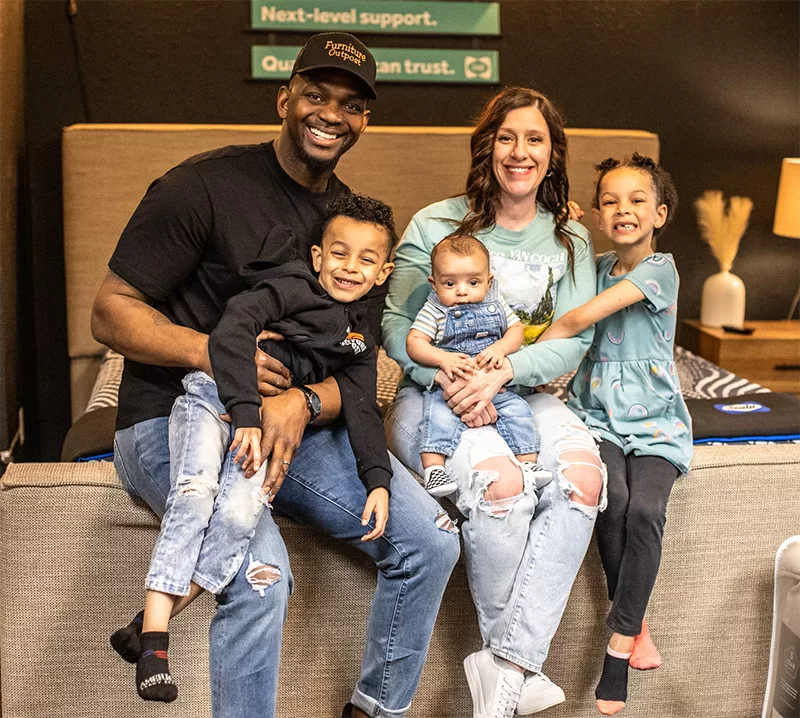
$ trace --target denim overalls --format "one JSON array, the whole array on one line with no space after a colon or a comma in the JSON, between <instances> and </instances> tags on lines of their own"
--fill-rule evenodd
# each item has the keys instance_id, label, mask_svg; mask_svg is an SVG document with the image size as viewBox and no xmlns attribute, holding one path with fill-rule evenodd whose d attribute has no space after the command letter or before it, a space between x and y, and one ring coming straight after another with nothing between
<instances>
[{"instance_id":1,"label":"denim overalls","mask_svg":"<svg viewBox=\"0 0 800 718\"><path fill-rule=\"evenodd\" d=\"M474 356L501 338L507 329L505 313L496 287L493 282L483 302L445 307L432 291L427 300L446 314L442 339L435 345L439 348ZM425 392L421 430L421 452L451 456L459 442L462 433L467 427L447 405L443 397L441 389L437 387L433 390ZM496 428L515 455L538 452L539 444L534 428L530 408L525 400L511 390L495 395L493 402L498 414Z\"/></svg>"}]
</instances>

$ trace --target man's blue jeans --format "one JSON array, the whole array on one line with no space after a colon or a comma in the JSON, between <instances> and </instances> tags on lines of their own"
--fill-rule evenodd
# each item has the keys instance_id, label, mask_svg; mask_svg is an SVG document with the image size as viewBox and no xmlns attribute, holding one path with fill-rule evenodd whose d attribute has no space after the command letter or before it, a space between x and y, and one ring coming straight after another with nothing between
<instances>
[{"instance_id":1,"label":"man's blue jeans","mask_svg":"<svg viewBox=\"0 0 800 718\"><path fill-rule=\"evenodd\" d=\"M356 464L344 427L309 429L273 502L276 509L305 524L310 525L367 553L379 568L377 587L371 610L361 676L350 700L370 716L381 718L404 716L415 693L442 595L459 553L458 535L440 517L443 511L399 462L392 457L393 476L387 528L383 537L371 543L359 541L367 530L360 521L367 493L357 474ZM212 714L213 718L273 718L275 713L277 677L283 625L293 581L285 546L270 512L263 511L248 550L248 557L233 580L217 597L217 610L210 628ZM167 417L145 421L117 433L115 440L115 464L125 489L135 498L142 498L161 517L170 488ZM281 578L266 587L253 578L253 561Z\"/></svg>"}]
</instances>

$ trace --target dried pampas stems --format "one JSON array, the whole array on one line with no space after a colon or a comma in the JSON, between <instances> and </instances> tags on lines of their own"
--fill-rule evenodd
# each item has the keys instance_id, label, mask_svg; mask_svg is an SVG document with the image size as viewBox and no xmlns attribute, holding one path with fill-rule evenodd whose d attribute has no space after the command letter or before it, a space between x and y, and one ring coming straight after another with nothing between
<instances>
[{"instance_id":1,"label":"dried pampas stems","mask_svg":"<svg viewBox=\"0 0 800 718\"><path fill-rule=\"evenodd\" d=\"M730 271L738 250L740 241L747 227L753 204L749 197L731 197L727 206L720 191L707 191L694 202L698 217L698 224L703 240L708 243L723 272Z\"/></svg>"}]
</instances>

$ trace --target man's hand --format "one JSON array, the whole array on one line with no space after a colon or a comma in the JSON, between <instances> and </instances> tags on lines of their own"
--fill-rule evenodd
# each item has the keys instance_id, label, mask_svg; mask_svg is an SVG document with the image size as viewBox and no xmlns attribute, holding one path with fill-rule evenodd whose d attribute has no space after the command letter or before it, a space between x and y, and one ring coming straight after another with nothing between
<instances>
[{"instance_id":1,"label":"man's hand","mask_svg":"<svg viewBox=\"0 0 800 718\"><path fill-rule=\"evenodd\" d=\"M234 462L238 463L242 462L242 468L246 475L250 472L257 473L261 466L261 447L260 445L262 433L261 428L247 427L236 429L230 448L230 452L238 451L234 457Z\"/></svg>"},{"instance_id":2,"label":"man's hand","mask_svg":"<svg viewBox=\"0 0 800 718\"><path fill-rule=\"evenodd\" d=\"M475 361L466 354L450 352L446 352L440 363L440 368L447 376L451 381L457 378L461 378L465 379L476 371L476 366Z\"/></svg>"},{"instance_id":3,"label":"man's hand","mask_svg":"<svg viewBox=\"0 0 800 718\"><path fill-rule=\"evenodd\" d=\"M373 530L361 538L361 542L372 541L383 535L388 518L388 507L389 495L387 490L381 486L372 490L368 496L361 519L362 526L366 526L374 514L374 526Z\"/></svg>"},{"instance_id":4,"label":"man's hand","mask_svg":"<svg viewBox=\"0 0 800 718\"><path fill-rule=\"evenodd\" d=\"M298 389L286 391L276 396L262 398L261 418L262 422L261 453L263 457L269 457L269 463L265 479L262 485L263 491L275 495L283 482L287 470L302 439L306 427L310 419L310 415L303 392ZM252 471L247 476L252 476Z\"/></svg>"},{"instance_id":5,"label":"man's hand","mask_svg":"<svg viewBox=\"0 0 800 718\"><path fill-rule=\"evenodd\" d=\"M291 387L291 375L289 371L282 363L265 353L257 345L255 359L257 368L258 390L262 397L274 397ZM257 336L257 342L265 339L279 341L285 339L282 335L272 331L264 330Z\"/></svg>"}]
</instances>

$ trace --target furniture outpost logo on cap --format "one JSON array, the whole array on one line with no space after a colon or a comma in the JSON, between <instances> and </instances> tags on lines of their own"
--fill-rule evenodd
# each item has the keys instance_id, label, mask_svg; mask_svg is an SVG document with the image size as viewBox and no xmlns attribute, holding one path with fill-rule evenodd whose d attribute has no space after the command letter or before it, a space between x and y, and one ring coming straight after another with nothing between
<instances>
[{"instance_id":1,"label":"furniture outpost logo on cap","mask_svg":"<svg viewBox=\"0 0 800 718\"><path fill-rule=\"evenodd\" d=\"M366 55L358 50L350 43L339 43L327 41L324 48L328 51L328 55L332 57L337 57L343 60L351 62L360 67L366 59Z\"/></svg>"}]
</instances>

